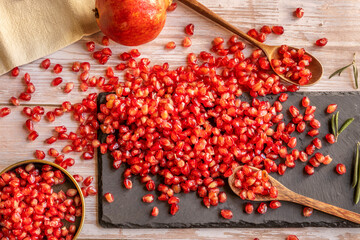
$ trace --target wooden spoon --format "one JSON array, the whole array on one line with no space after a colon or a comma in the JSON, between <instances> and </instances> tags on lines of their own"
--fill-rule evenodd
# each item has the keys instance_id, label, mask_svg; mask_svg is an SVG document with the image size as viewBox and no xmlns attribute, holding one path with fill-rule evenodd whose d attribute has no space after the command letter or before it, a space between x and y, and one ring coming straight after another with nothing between
<instances>
[{"instance_id":1,"label":"wooden spoon","mask_svg":"<svg viewBox=\"0 0 360 240\"><path fill-rule=\"evenodd\" d=\"M267 57L270 63L272 59L279 59L278 50L280 46L270 46L262 43L249 36L223 19L215 13L197 1L195 0L179 0L179 1L197 12L207 18L218 24L228 30L240 36L259 48L263 50ZM307 85L311 85L315 83L320 80L323 74L323 68L320 62L313 56L308 53L306 54L312 57L312 61L307 68L312 72L312 77ZM283 80L292 84L299 85L299 83L287 78L282 74L277 74L274 69L272 65L271 66L275 73ZM298 50L297 48L291 47L289 45L289 50L294 49Z\"/></svg>"},{"instance_id":2,"label":"wooden spoon","mask_svg":"<svg viewBox=\"0 0 360 240\"><path fill-rule=\"evenodd\" d=\"M256 195L255 201L270 201L275 200L292 202L307 206L312 208L347 220L355 223L360 224L360 214L338 207L304 196L296 193L290 190L283 185L275 179L269 175L269 181L272 185L276 187L278 191L278 198L272 198L269 196ZM235 179L235 173L243 166L240 166L234 170L234 173L228 178L228 182L232 190L238 197L240 193L240 189L235 187L234 183ZM256 171L260 169L254 167L249 167Z\"/></svg>"}]
</instances>

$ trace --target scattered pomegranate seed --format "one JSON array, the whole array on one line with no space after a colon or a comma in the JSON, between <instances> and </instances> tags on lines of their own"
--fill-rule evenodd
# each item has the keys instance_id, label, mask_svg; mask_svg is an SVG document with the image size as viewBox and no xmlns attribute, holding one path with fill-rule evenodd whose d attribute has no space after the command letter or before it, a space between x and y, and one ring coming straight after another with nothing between
<instances>
[{"instance_id":1,"label":"scattered pomegranate seed","mask_svg":"<svg viewBox=\"0 0 360 240\"><path fill-rule=\"evenodd\" d=\"M314 173L314 167L309 165L306 165L304 169L307 174L309 175L313 175Z\"/></svg>"},{"instance_id":2,"label":"scattered pomegranate seed","mask_svg":"<svg viewBox=\"0 0 360 240\"><path fill-rule=\"evenodd\" d=\"M327 38L322 38L320 39L319 39L314 43L318 46L325 46L327 44L328 40Z\"/></svg>"},{"instance_id":3,"label":"scattered pomegranate seed","mask_svg":"<svg viewBox=\"0 0 360 240\"><path fill-rule=\"evenodd\" d=\"M332 134L326 134L326 136L325 137L328 143L333 144L335 143L335 136Z\"/></svg>"},{"instance_id":4,"label":"scattered pomegranate seed","mask_svg":"<svg viewBox=\"0 0 360 240\"><path fill-rule=\"evenodd\" d=\"M179 205L175 204L172 204L170 207L170 213L171 215L175 215L179 210Z\"/></svg>"},{"instance_id":5,"label":"scattered pomegranate seed","mask_svg":"<svg viewBox=\"0 0 360 240\"><path fill-rule=\"evenodd\" d=\"M259 34L255 29L251 29L246 33L253 38L257 39Z\"/></svg>"},{"instance_id":6,"label":"scattered pomegranate seed","mask_svg":"<svg viewBox=\"0 0 360 240\"><path fill-rule=\"evenodd\" d=\"M185 37L183 41L183 46L186 47L190 47L192 44L192 42L190 38L189 37Z\"/></svg>"},{"instance_id":7,"label":"scattered pomegranate seed","mask_svg":"<svg viewBox=\"0 0 360 240\"><path fill-rule=\"evenodd\" d=\"M338 163L340 164L337 164L335 169L338 174L341 175L345 174L346 172L346 168L344 164Z\"/></svg>"},{"instance_id":8,"label":"scattered pomegranate seed","mask_svg":"<svg viewBox=\"0 0 360 240\"><path fill-rule=\"evenodd\" d=\"M172 42L168 42L165 47L168 49L175 49L176 47L176 46L175 42L171 41Z\"/></svg>"},{"instance_id":9,"label":"scattered pomegranate seed","mask_svg":"<svg viewBox=\"0 0 360 240\"><path fill-rule=\"evenodd\" d=\"M88 188L87 186L86 193L89 195L96 195L97 193L97 191L95 187L93 186L89 186Z\"/></svg>"},{"instance_id":10,"label":"scattered pomegranate seed","mask_svg":"<svg viewBox=\"0 0 360 240\"><path fill-rule=\"evenodd\" d=\"M254 208L253 204L249 203L246 203L245 206L244 211L248 214L254 213L253 212Z\"/></svg>"},{"instance_id":11,"label":"scattered pomegranate seed","mask_svg":"<svg viewBox=\"0 0 360 240\"><path fill-rule=\"evenodd\" d=\"M281 207L281 203L278 201L271 201L269 205L270 208L272 209L276 209L280 207Z\"/></svg>"},{"instance_id":12,"label":"scattered pomegranate seed","mask_svg":"<svg viewBox=\"0 0 360 240\"><path fill-rule=\"evenodd\" d=\"M54 79L51 84L53 86L57 86L61 84L63 80L61 77L58 77Z\"/></svg>"},{"instance_id":13,"label":"scattered pomegranate seed","mask_svg":"<svg viewBox=\"0 0 360 240\"><path fill-rule=\"evenodd\" d=\"M261 33L270 34L272 31L270 26L264 25L260 30Z\"/></svg>"},{"instance_id":14,"label":"scattered pomegranate seed","mask_svg":"<svg viewBox=\"0 0 360 240\"><path fill-rule=\"evenodd\" d=\"M142 199L143 202L148 203L152 203L154 200L154 196L151 194L146 194L148 195L144 195Z\"/></svg>"},{"instance_id":15,"label":"scattered pomegranate seed","mask_svg":"<svg viewBox=\"0 0 360 240\"><path fill-rule=\"evenodd\" d=\"M112 193L106 193L104 194L104 198L105 198L107 202L112 203L114 201L114 197Z\"/></svg>"},{"instance_id":16,"label":"scattered pomegranate seed","mask_svg":"<svg viewBox=\"0 0 360 240\"><path fill-rule=\"evenodd\" d=\"M188 24L185 28L185 33L189 35L193 35L194 33L194 25L192 24Z\"/></svg>"},{"instance_id":17,"label":"scattered pomegranate seed","mask_svg":"<svg viewBox=\"0 0 360 240\"><path fill-rule=\"evenodd\" d=\"M34 155L36 159L41 159L41 160L45 158L45 154L44 151L38 150L36 150Z\"/></svg>"},{"instance_id":18,"label":"scattered pomegranate seed","mask_svg":"<svg viewBox=\"0 0 360 240\"><path fill-rule=\"evenodd\" d=\"M156 206L154 207L153 208L151 212L151 216L155 217L158 216L159 212L158 206L157 208Z\"/></svg>"},{"instance_id":19,"label":"scattered pomegranate seed","mask_svg":"<svg viewBox=\"0 0 360 240\"><path fill-rule=\"evenodd\" d=\"M88 177L84 179L83 183L85 186L89 186L93 181L93 177L92 176L88 176Z\"/></svg>"},{"instance_id":20,"label":"scattered pomegranate seed","mask_svg":"<svg viewBox=\"0 0 360 240\"><path fill-rule=\"evenodd\" d=\"M46 59L41 62L41 67L45 69L48 69L49 68L51 63L49 59Z\"/></svg>"},{"instance_id":21,"label":"scattered pomegranate seed","mask_svg":"<svg viewBox=\"0 0 360 240\"><path fill-rule=\"evenodd\" d=\"M31 99L31 95L28 93L23 92L23 94L22 92L19 96L19 100L20 99L24 101L30 101Z\"/></svg>"},{"instance_id":22,"label":"scattered pomegranate seed","mask_svg":"<svg viewBox=\"0 0 360 240\"><path fill-rule=\"evenodd\" d=\"M302 8L297 8L294 13L297 18L302 18L304 14L304 9Z\"/></svg>"},{"instance_id":23,"label":"scattered pomegranate seed","mask_svg":"<svg viewBox=\"0 0 360 240\"><path fill-rule=\"evenodd\" d=\"M279 101L282 102L283 102L287 101L288 97L288 94L286 93L281 93L279 97Z\"/></svg>"},{"instance_id":24,"label":"scattered pomegranate seed","mask_svg":"<svg viewBox=\"0 0 360 240\"><path fill-rule=\"evenodd\" d=\"M110 42L109 37L105 36L103 36L102 41L102 45L107 46L109 46Z\"/></svg>"},{"instance_id":25,"label":"scattered pomegranate seed","mask_svg":"<svg viewBox=\"0 0 360 240\"><path fill-rule=\"evenodd\" d=\"M20 71L18 67L16 67L12 69L11 72L11 76L16 77L19 75Z\"/></svg>"},{"instance_id":26,"label":"scattered pomegranate seed","mask_svg":"<svg viewBox=\"0 0 360 240\"><path fill-rule=\"evenodd\" d=\"M328 106L326 112L330 114L336 111L337 107L337 104L331 104L329 105Z\"/></svg>"},{"instance_id":27,"label":"scattered pomegranate seed","mask_svg":"<svg viewBox=\"0 0 360 240\"><path fill-rule=\"evenodd\" d=\"M126 179L125 178L124 183L125 188L130 189L132 188L132 181L130 179Z\"/></svg>"},{"instance_id":28,"label":"scattered pomegranate seed","mask_svg":"<svg viewBox=\"0 0 360 240\"><path fill-rule=\"evenodd\" d=\"M62 65L58 64L56 64L53 69L53 72L57 74L61 73L63 68Z\"/></svg>"},{"instance_id":29,"label":"scattered pomegranate seed","mask_svg":"<svg viewBox=\"0 0 360 240\"><path fill-rule=\"evenodd\" d=\"M309 106L310 106L310 99L309 98L305 96L304 98L303 96L302 102L302 106L306 108Z\"/></svg>"},{"instance_id":30,"label":"scattered pomegranate seed","mask_svg":"<svg viewBox=\"0 0 360 240\"><path fill-rule=\"evenodd\" d=\"M310 122L310 126L315 129L317 129L321 127L321 125L320 121L319 121L316 119L312 119Z\"/></svg>"},{"instance_id":31,"label":"scattered pomegranate seed","mask_svg":"<svg viewBox=\"0 0 360 240\"><path fill-rule=\"evenodd\" d=\"M281 26L273 26L272 29L272 31L274 34L281 35L284 33L284 28Z\"/></svg>"},{"instance_id":32,"label":"scattered pomegranate seed","mask_svg":"<svg viewBox=\"0 0 360 240\"><path fill-rule=\"evenodd\" d=\"M174 2L168 7L167 11L170 12L174 11L177 7L177 3L175 2Z\"/></svg>"},{"instance_id":33,"label":"scattered pomegranate seed","mask_svg":"<svg viewBox=\"0 0 360 240\"><path fill-rule=\"evenodd\" d=\"M4 117L10 114L11 113L11 109L7 107L3 107L5 108L1 108L0 111L0 117Z\"/></svg>"},{"instance_id":34,"label":"scattered pomegranate seed","mask_svg":"<svg viewBox=\"0 0 360 240\"><path fill-rule=\"evenodd\" d=\"M310 130L307 134L312 137L317 136L319 134L319 130L317 129L314 129Z\"/></svg>"},{"instance_id":35,"label":"scattered pomegranate seed","mask_svg":"<svg viewBox=\"0 0 360 240\"><path fill-rule=\"evenodd\" d=\"M299 240L296 235L290 235L288 236L287 236L286 240Z\"/></svg>"},{"instance_id":36,"label":"scattered pomegranate seed","mask_svg":"<svg viewBox=\"0 0 360 240\"><path fill-rule=\"evenodd\" d=\"M222 217L226 219L231 219L233 216L233 214L231 210L226 209L222 209L221 212L220 211Z\"/></svg>"},{"instance_id":37,"label":"scattered pomegranate seed","mask_svg":"<svg viewBox=\"0 0 360 240\"><path fill-rule=\"evenodd\" d=\"M64 93L70 93L74 87L74 83L73 82L70 82L66 83L64 90Z\"/></svg>"},{"instance_id":38,"label":"scattered pomegranate seed","mask_svg":"<svg viewBox=\"0 0 360 240\"><path fill-rule=\"evenodd\" d=\"M28 138L30 141L34 141L39 135L36 131L32 131L28 136Z\"/></svg>"},{"instance_id":39,"label":"scattered pomegranate seed","mask_svg":"<svg viewBox=\"0 0 360 240\"><path fill-rule=\"evenodd\" d=\"M76 174L72 176L74 177L74 179L79 183L83 181L83 177L80 175Z\"/></svg>"},{"instance_id":40,"label":"scattered pomegranate seed","mask_svg":"<svg viewBox=\"0 0 360 240\"><path fill-rule=\"evenodd\" d=\"M90 41L86 43L87 50L90 52L93 52L95 48L95 43L92 41Z\"/></svg>"},{"instance_id":41,"label":"scattered pomegranate seed","mask_svg":"<svg viewBox=\"0 0 360 240\"><path fill-rule=\"evenodd\" d=\"M328 155L324 157L324 159L323 164L326 165L330 164L332 162L332 158Z\"/></svg>"},{"instance_id":42,"label":"scattered pomegranate seed","mask_svg":"<svg viewBox=\"0 0 360 240\"><path fill-rule=\"evenodd\" d=\"M267 211L267 204L265 203L260 203L260 204L257 209L257 212L261 214L265 214Z\"/></svg>"}]
</instances>

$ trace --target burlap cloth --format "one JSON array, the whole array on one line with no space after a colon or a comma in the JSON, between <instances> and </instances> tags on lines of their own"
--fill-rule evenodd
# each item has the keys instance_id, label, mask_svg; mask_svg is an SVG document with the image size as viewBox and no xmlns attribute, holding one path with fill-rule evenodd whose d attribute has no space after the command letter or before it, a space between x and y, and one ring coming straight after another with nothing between
<instances>
[{"instance_id":1,"label":"burlap cloth","mask_svg":"<svg viewBox=\"0 0 360 240\"><path fill-rule=\"evenodd\" d=\"M0 75L19 65L25 64L54 52L80 39L85 35L89 35L99 31L95 19L94 14L92 10L95 5L95 0L0 0Z\"/></svg>"}]
</instances>

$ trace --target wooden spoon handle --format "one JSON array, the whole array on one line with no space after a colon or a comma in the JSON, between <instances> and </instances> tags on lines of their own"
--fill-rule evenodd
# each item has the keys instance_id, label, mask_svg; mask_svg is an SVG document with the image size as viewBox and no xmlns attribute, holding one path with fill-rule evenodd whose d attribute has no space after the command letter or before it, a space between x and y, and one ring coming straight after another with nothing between
<instances>
[{"instance_id":1,"label":"wooden spoon handle","mask_svg":"<svg viewBox=\"0 0 360 240\"><path fill-rule=\"evenodd\" d=\"M360 224L360 214L351 211L338 207L313 199L296 193L292 193L291 196L289 194L287 200L293 202L310 207L329 214L332 215Z\"/></svg>"},{"instance_id":2,"label":"wooden spoon handle","mask_svg":"<svg viewBox=\"0 0 360 240\"><path fill-rule=\"evenodd\" d=\"M243 32L229 23L212 11L197 1L195 0L180 0L178 1L189 7L200 14L218 24L228 30L240 36L256 46L262 49L264 44L247 35L247 34Z\"/></svg>"}]
</instances>

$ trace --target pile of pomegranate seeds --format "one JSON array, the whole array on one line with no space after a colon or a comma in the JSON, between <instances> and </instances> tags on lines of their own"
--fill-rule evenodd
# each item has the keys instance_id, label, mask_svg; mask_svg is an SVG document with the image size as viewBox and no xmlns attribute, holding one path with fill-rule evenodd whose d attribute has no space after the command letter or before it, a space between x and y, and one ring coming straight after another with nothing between
<instances>
[{"instance_id":1,"label":"pile of pomegranate seeds","mask_svg":"<svg viewBox=\"0 0 360 240\"><path fill-rule=\"evenodd\" d=\"M311 64L312 58L304 53L306 52L302 47L298 50L292 49L290 50L287 45L282 45L278 51L278 52L281 57L280 59L272 59L271 63L277 73L282 74L287 78L299 83L300 85L304 85L308 83L312 76L311 70L305 68Z\"/></svg>"},{"instance_id":2,"label":"pile of pomegranate seeds","mask_svg":"<svg viewBox=\"0 0 360 240\"><path fill-rule=\"evenodd\" d=\"M76 226L74 225L76 218L82 216L81 200L76 189L68 189L65 194L64 191L54 192L52 186L63 184L67 179L60 170L54 170L50 165L43 165L41 169L36 168L34 164L29 164L23 167L19 167L12 171L7 172L1 175L0 180L0 190L1 194L0 211L0 223L2 227L0 234L1 239L16 239L37 238L41 239L45 237L49 239L72 239L76 231Z\"/></svg>"},{"instance_id":3,"label":"pile of pomegranate seeds","mask_svg":"<svg viewBox=\"0 0 360 240\"><path fill-rule=\"evenodd\" d=\"M234 186L241 190L239 195L241 199L255 200L256 195L270 196L272 198L276 198L278 194L277 188L270 183L269 180L268 172L264 170L252 170L249 166L245 165L237 171L234 176L235 176Z\"/></svg>"}]
</instances>

